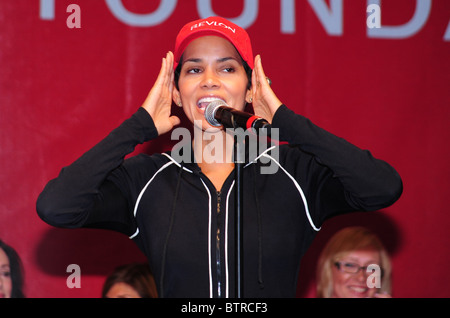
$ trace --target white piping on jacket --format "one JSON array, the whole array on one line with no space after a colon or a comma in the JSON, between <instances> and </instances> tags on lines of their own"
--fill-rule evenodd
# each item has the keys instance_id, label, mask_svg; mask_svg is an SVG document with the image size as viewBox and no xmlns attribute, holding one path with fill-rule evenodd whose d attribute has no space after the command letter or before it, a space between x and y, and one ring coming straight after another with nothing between
<instances>
[{"instance_id":1,"label":"white piping on jacket","mask_svg":"<svg viewBox=\"0 0 450 318\"><path fill-rule=\"evenodd\" d=\"M161 154L167 157L167 158L180 168L182 167L180 163L179 163L169 155L166 153ZM183 170L187 171L191 173L193 173L193 171L183 166Z\"/></svg>"},{"instance_id":2,"label":"white piping on jacket","mask_svg":"<svg viewBox=\"0 0 450 318\"><path fill-rule=\"evenodd\" d=\"M304 206L306 215L310 224L315 231L320 231L321 228L317 228L312 220L309 210L307 201L303 191L301 187L292 175L288 173L276 159L264 152L261 156L258 157L258 158L262 156L266 157L274 161L281 169L292 181L297 189L302 199Z\"/></svg>"},{"instance_id":3,"label":"white piping on jacket","mask_svg":"<svg viewBox=\"0 0 450 318\"><path fill-rule=\"evenodd\" d=\"M143 188L140 193L136 201L134 209L134 217L136 217L137 210L141 199L143 195L147 188L154 179L158 174L169 166L173 164L172 160L171 162L170 160L169 162L162 166L152 177ZM137 236L139 232L139 228L137 226L136 232L131 236L128 238L132 239Z\"/></svg>"},{"instance_id":4,"label":"white piping on jacket","mask_svg":"<svg viewBox=\"0 0 450 318\"><path fill-rule=\"evenodd\" d=\"M158 174L166 168L173 164L174 164L181 168L181 165L177 162L169 155L165 153L161 154L165 156L171 161L168 162L159 169L152 177L147 183L141 191L136 201L134 209L134 217L136 217L137 210L141 199L144 193L151 182L153 181L157 174ZM134 234L129 237L131 240L139 234L139 228L137 228ZM191 173L193 173L192 171L184 167L183 168L183 169Z\"/></svg>"},{"instance_id":5,"label":"white piping on jacket","mask_svg":"<svg viewBox=\"0 0 450 318\"><path fill-rule=\"evenodd\" d=\"M310 214L307 201L303 191L301 187L292 175L287 172L281 165L277 160L267 153L277 147L278 146L272 146L263 152L251 162L246 165L245 167L255 162L260 158L264 156L265 157L270 159L273 160L292 181L296 187L298 191L301 196L304 206L307 217L310 224L315 231L320 231L321 228L317 228L313 222L311 217Z\"/></svg>"},{"instance_id":6,"label":"white piping on jacket","mask_svg":"<svg viewBox=\"0 0 450 318\"><path fill-rule=\"evenodd\" d=\"M292 181L297 189L302 199L307 217L310 224L315 231L318 231L322 228L317 228L313 222L309 212L308 203L301 187L292 175L287 172L276 159L270 155L266 154L277 146L272 147L267 149L251 162L244 167L246 167L255 162L261 157L265 157L273 160ZM210 290L210 298L214 297L213 296L212 270L211 245L211 217L212 209L211 194L208 188L202 179L200 179L208 194L209 200L208 243L209 280ZM227 195L226 207L225 244L226 287L225 296L227 299L229 296L229 280L228 257L228 221L229 217L228 208L229 198L235 182L233 181L232 185L231 185ZM170 155L163 153L170 161L164 165L154 174L141 191L136 202L134 210L134 216L136 217L138 206L143 195L149 185L159 173L171 165L174 164L183 169L193 174L193 171L186 168L174 160ZM139 228L137 228L136 232L128 238L132 239L139 234Z\"/></svg>"},{"instance_id":7,"label":"white piping on jacket","mask_svg":"<svg viewBox=\"0 0 450 318\"><path fill-rule=\"evenodd\" d=\"M214 297L213 296L212 275L211 256L211 215L212 211L211 204L212 204L211 199L211 194L208 188L202 179L200 177L200 179L208 194L209 200L209 208L208 235L208 252L209 278L210 294L210 298Z\"/></svg>"},{"instance_id":8,"label":"white piping on jacket","mask_svg":"<svg viewBox=\"0 0 450 318\"><path fill-rule=\"evenodd\" d=\"M225 268L226 274L226 287L225 298L229 298L229 269L228 262L229 264L228 257L228 228L229 212L228 214L229 206L229 197L234 186L235 182L234 180L232 184L230 187L229 191L227 195L226 204L226 213L225 234L225 262L226 270Z\"/></svg>"},{"instance_id":9,"label":"white piping on jacket","mask_svg":"<svg viewBox=\"0 0 450 318\"><path fill-rule=\"evenodd\" d=\"M200 179L208 194L209 200L209 207L208 236L208 254L209 274L210 297L211 299L213 296L212 267L212 263L211 248L212 243L211 240L212 216L212 202L211 198L212 198L210 191L204 181L200 177ZM231 185L227 195L226 203L225 220L225 274L226 286L225 297L229 299L229 274L228 245L228 225L229 215L228 211L229 205L229 197L231 193L235 183L235 181L233 181L232 185Z\"/></svg>"}]
</instances>

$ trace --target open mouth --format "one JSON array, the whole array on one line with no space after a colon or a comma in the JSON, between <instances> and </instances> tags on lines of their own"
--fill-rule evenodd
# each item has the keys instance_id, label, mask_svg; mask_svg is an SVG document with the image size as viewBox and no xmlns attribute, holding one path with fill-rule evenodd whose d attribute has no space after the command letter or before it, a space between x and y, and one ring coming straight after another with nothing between
<instances>
[{"instance_id":1,"label":"open mouth","mask_svg":"<svg viewBox=\"0 0 450 318\"><path fill-rule=\"evenodd\" d=\"M225 101L223 101L223 99L215 97L207 97L200 99L197 103L197 107L204 112L204 111L209 104L214 101L221 101L225 103Z\"/></svg>"}]
</instances>

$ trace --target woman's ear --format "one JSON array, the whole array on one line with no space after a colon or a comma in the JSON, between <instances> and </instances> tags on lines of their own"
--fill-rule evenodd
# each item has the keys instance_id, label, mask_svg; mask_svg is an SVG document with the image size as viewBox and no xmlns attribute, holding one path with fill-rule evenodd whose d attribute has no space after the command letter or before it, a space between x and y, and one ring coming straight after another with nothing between
<instances>
[{"instance_id":1,"label":"woman's ear","mask_svg":"<svg viewBox=\"0 0 450 318\"><path fill-rule=\"evenodd\" d=\"M253 101L252 94L253 96L252 91L251 89L248 89L246 94L246 98L245 99L247 103L252 103Z\"/></svg>"},{"instance_id":2,"label":"woman's ear","mask_svg":"<svg viewBox=\"0 0 450 318\"><path fill-rule=\"evenodd\" d=\"M174 87L173 90L172 94L174 103L177 105L177 106L182 107L182 103L180 94L178 90Z\"/></svg>"}]
</instances>

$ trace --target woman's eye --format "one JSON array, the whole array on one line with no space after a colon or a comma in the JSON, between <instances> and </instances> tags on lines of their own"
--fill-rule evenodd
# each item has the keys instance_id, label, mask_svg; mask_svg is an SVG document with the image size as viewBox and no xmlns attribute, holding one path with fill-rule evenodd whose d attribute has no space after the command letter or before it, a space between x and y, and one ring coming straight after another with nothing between
<instances>
[{"instance_id":1,"label":"woman's eye","mask_svg":"<svg viewBox=\"0 0 450 318\"><path fill-rule=\"evenodd\" d=\"M356 264L352 263L346 263L343 265L347 268L352 269L358 267Z\"/></svg>"},{"instance_id":2,"label":"woman's eye","mask_svg":"<svg viewBox=\"0 0 450 318\"><path fill-rule=\"evenodd\" d=\"M8 271L2 271L1 273L0 271L0 276L6 277L10 277L11 275L12 274Z\"/></svg>"},{"instance_id":3,"label":"woman's eye","mask_svg":"<svg viewBox=\"0 0 450 318\"><path fill-rule=\"evenodd\" d=\"M228 73L231 73L235 71L236 70L232 67L226 67L228 68L224 68L224 71Z\"/></svg>"},{"instance_id":4,"label":"woman's eye","mask_svg":"<svg viewBox=\"0 0 450 318\"><path fill-rule=\"evenodd\" d=\"M188 69L187 73L192 74L200 73L202 71L198 68L190 68L192 69Z\"/></svg>"}]
</instances>

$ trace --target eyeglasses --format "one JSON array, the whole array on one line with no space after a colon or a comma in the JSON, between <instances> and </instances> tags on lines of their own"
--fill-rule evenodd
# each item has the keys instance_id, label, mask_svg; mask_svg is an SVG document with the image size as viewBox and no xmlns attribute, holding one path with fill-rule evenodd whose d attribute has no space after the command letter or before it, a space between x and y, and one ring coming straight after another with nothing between
<instances>
[{"instance_id":1,"label":"eyeglasses","mask_svg":"<svg viewBox=\"0 0 450 318\"><path fill-rule=\"evenodd\" d=\"M359 272L361 270L365 270L363 271L367 272L367 268L371 265L363 266L359 266L358 264L350 262L345 262L341 261L343 262L335 262L334 264L337 268L339 270L346 273L355 274ZM383 270L381 267L381 276L383 276Z\"/></svg>"}]
</instances>

